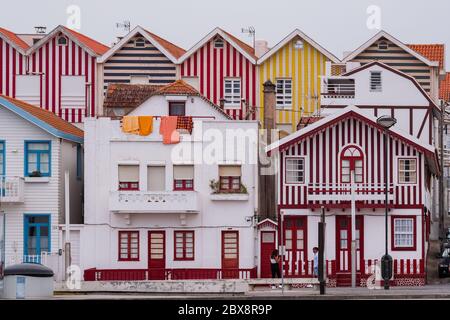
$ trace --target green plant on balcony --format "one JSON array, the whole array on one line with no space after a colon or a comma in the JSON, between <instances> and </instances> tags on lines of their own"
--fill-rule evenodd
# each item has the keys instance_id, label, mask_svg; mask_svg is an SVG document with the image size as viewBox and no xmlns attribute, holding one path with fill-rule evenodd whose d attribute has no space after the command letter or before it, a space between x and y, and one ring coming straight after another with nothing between
<instances>
[{"instance_id":1,"label":"green plant on balcony","mask_svg":"<svg viewBox=\"0 0 450 320\"><path fill-rule=\"evenodd\" d=\"M240 189L238 190L221 190L220 187L220 181L213 179L212 178L209 185L212 191L212 194L248 194L248 192L246 187L241 181L240 185Z\"/></svg>"},{"instance_id":2,"label":"green plant on balcony","mask_svg":"<svg viewBox=\"0 0 450 320\"><path fill-rule=\"evenodd\" d=\"M29 174L29 177L42 177L42 175L40 171L38 170L34 171Z\"/></svg>"}]
</instances>

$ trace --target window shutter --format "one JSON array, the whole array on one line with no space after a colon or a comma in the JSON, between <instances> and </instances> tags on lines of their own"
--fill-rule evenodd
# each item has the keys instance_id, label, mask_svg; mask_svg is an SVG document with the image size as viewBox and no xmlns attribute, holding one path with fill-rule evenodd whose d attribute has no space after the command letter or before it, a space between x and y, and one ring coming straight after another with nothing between
<instances>
[{"instance_id":1,"label":"window shutter","mask_svg":"<svg viewBox=\"0 0 450 320\"><path fill-rule=\"evenodd\" d=\"M177 165L173 167L174 171L174 179L179 180L193 180L194 178L194 166L190 165Z\"/></svg>"},{"instance_id":2,"label":"window shutter","mask_svg":"<svg viewBox=\"0 0 450 320\"><path fill-rule=\"evenodd\" d=\"M224 166L219 166L219 176L226 177L226 176L239 177L241 176L241 166L239 165L222 165Z\"/></svg>"},{"instance_id":3,"label":"window shutter","mask_svg":"<svg viewBox=\"0 0 450 320\"><path fill-rule=\"evenodd\" d=\"M148 166L147 173L147 183L148 187L147 190L150 191L163 191L166 189L165 186L165 167L163 166Z\"/></svg>"},{"instance_id":4,"label":"window shutter","mask_svg":"<svg viewBox=\"0 0 450 320\"><path fill-rule=\"evenodd\" d=\"M119 181L124 182L139 182L139 166L137 165L119 165Z\"/></svg>"}]
</instances>

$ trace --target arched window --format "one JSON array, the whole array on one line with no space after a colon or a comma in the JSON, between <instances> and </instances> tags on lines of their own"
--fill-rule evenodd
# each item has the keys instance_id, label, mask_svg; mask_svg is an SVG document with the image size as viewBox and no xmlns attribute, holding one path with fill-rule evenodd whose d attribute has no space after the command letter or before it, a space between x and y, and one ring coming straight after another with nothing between
<instances>
[{"instance_id":1,"label":"arched window","mask_svg":"<svg viewBox=\"0 0 450 320\"><path fill-rule=\"evenodd\" d=\"M67 45L67 38L64 36L59 36L57 39L57 43L59 46L63 46Z\"/></svg>"},{"instance_id":2,"label":"arched window","mask_svg":"<svg viewBox=\"0 0 450 320\"><path fill-rule=\"evenodd\" d=\"M351 183L351 174L353 170L355 174L354 182L359 183L363 183L363 175L364 157L362 152L360 148L352 145L353 146L348 146L344 148L341 152L341 183Z\"/></svg>"}]
</instances>

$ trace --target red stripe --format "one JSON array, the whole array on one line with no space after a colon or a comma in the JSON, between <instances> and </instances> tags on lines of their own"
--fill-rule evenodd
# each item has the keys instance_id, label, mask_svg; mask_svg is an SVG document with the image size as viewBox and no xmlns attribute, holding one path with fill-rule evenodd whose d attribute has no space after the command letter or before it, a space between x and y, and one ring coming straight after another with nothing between
<instances>
[{"instance_id":1,"label":"red stripe","mask_svg":"<svg viewBox=\"0 0 450 320\"><path fill-rule=\"evenodd\" d=\"M6 80L5 85L6 83L5 90L5 94L9 96L9 86L10 72L10 68L9 63L10 65L9 49L9 45L10 44L6 43L5 50L6 53L5 58L6 65L5 72Z\"/></svg>"},{"instance_id":2,"label":"red stripe","mask_svg":"<svg viewBox=\"0 0 450 320\"><path fill-rule=\"evenodd\" d=\"M56 60L55 56L56 52L56 45L55 38L53 38L51 42L52 44L52 71L51 75L52 79L52 107L51 109L54 114L56 111L56 85Z\"/></svg>"},{"instance_id":3,"label":"red stripe","mask_svg":"<svg viewBox=\"0 0 450 320\"><path fill-rule=\"evenodd\" d=\"M190 67L191 63L191 59L190 57L187 61L186 59L187 64L186 65L187 73L190 77L191 73L191 69Z\"/></svg>"},{"instance_id":4,"label":"red stripe","mask_svg":"<svg viewBox=\"0 0 450 320\"><path fill-rule=\"evenodd\" d=\"M45 58L45 85L45 109L48 110L49 110L49 85L50 81L49 76L49 53L48 55L49 49L49 45L48 41L45 45L45 50L46 53Z\"/></svg>"},{"instance_id":5,"label":"red stripe","mask_svg":"<svg viewBox=\"0 0 450 320\"><path fill-rule=\"evenodd\" d=\"M89 60L89 56L87 52L85 52L84 57L84 69L85 81L88 82L89 82L89 66L88 64ZM88 116L89 113L88 106L89 105L86 101L85 111L85 115ZM78 115L78 119L79 121L81 116L79 113Z\"/></svg>"},{"instance_id":6,"label":"red stripe","mask_svg":"<svg viewBox=\"0 0 450 320\"><path fill-rule=\"evenodd\" d=\"M182 76L186 76L185 72L184 68L185 70L184 64L185 66L186 61L190 60L188 59L183 63L181 65L181 74Z\"/></svg>"},{"instance_id":7,"label":"red stripe","mask_svg":"<svg viewBox=\"0 0 450 320\"><path fill-rule=\"evenodd\" d=\"M58 115L61 116L62 116L61 102L62 90L61 86L62 78L62 67L63 63L62 58L62 51L63 47L59 45L58 69L59 67L58 74L58 81L59 85L58 96Z\"/></svg>"},{"instance_id":8,"label":"red stripe","mask_svg":"<svg viewBox=\"0 0 450 320\"><path fill-rule=\"evenodd\" d=\"M12 69L13 67L11 78L12 76L12 96L15 97L15 89L16 71L16 51L13 47L12 50Z\"/></svg>"},{"instance_id":9,"label":"red stripe","mask_svg":"<svg viewBox=\"0 0 450 320\"><path fill-rule=\"evenodd\" d=\"M211 84L210 83L210 48L210 44L209 41L206 45L207 65L206 69L207 87L206 94L207 98L211 100L210 89Z\"/></svg>"},{"instance_id":10,"label":"red stripe","mask_svg":"<svg viewBox=\"0 0 450 320\"><path fill-rule=\"evenodd\" d=\"M332 173L333 153L332 149L333 135L333 128L332 126L329 130L329 137L328 141L329 149L329 172L328 183L332 183Z\"/></svg>"},{"instance_id":11,"label":"red stripe","mask_svg":"<svg viewBox=\"0 0 450 320\"><path fill-rule=\"evenodd\" d=\"M319 158L319 149L320 151L319 144L319 135L317 135L315 136L316 144L316 163L316 173L315 182L318 183L319 183L319 169L320 165Z\"/></svg>"},{"instance_id":12,"label":"red stripe","mask_svg":"<svg viewBox=\"0 0 450 320\"><path fill-rule=\"evenodd\" d=\"M241 97L242 99L242 94L244 91L244 87L243 89L244 83L243 78L242 80L243 74L243 57L239 52L239 76L241 79ZM243 118L242 101L241 104L241 108L239 111L239 119L241 119Z\"/></svg>"},{"instance_id":13,"label":"red stripe","mask_svg":"<svg viewBox=\"0 0 450 320\"><path fill-rule=\"evenodd\" d=\"M3 46L4 44L2 39L0 37L0 61L2 64L3 66ZM3 70L4 69L0 70L0 92L3 93Z\"/></svg>"},{"instance_id":14,"label":"red stripe","mask_svg":"<svg viewBox=\"0 0 450 320\"><path fill-rule=\"evenodd\" d=\"M204 71L204 66L203 68L204 60L204 47L203 47L201 48L200 49L200 59L199 63L200 71L200 75L199 79L200 83L200 91L203 95L204 93L203 83Z\"/></svg>"},{"instance_id":15,"label":"red stripe","mask_svg":"<svg viewBox=\"0 0 450 320\"><path fill-rule=\"evenodd\" d=\"M71 75L75 75L75 65L76 57L75 50L76 48L74 43L72 41L71 43L71 47L72 55L71 60L72 58L71 69Z\"/></svg>"},{"instance_id":16,"label":"red stripe","mask_svg":"<svg viewBox=\"0 0 450 320\"><path fill-rule=\"evenodd\" d=\"M224 50L220 50L220 67L219 71L220 73L219 77L220 85L220 97L218 98L222 99L224 96Z\"/></svg>"},{"instance_id":17,"label":"red stripe","mask_svg":"<svg viewBox=\"0 0 450 320\"><path fill-rule=\"evenodd\" d=\"M227 53L226 58L227 66L226 73L226 77L229 77L230 75L230 58L231 54L230 49L230 44L226 43Z\"/></svg>"},{"instance_id":18,"label":"red stripe","mask_svg":"<svg viewBox=\"0 0 450 320\"><path fill-rule=\"evenodd\" d=\"M212 101L217 104L217 49L213 48L212 49L213 59L212 63L213 77L213 89Z\"/></svg>"},{"instance_id":19,"label":"red stripe","mask_svg":"<svg viewBox=\"0 0 450 320\"><path fill-rule=\"evenodd\" d=\"M95 99L96 89L95 91L96 85L96 59L95 57L91 57L91 81L92 84L91 89L92 93L91 98L91 112L90 116L95 116L96 112L95 111Z\"/></svg>"}]
</instances>

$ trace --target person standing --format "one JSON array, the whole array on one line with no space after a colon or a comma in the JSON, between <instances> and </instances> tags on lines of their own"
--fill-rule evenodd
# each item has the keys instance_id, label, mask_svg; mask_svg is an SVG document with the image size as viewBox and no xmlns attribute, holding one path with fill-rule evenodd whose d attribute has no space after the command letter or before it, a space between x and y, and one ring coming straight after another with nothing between
<instances>
[{"instance_id":1,"label":"person standing","mask_svg":"<svg viewBox=\"0 0 450 320\"><path fill-rule=\"evenodd\" d=\"M279 253L277 249L273 250L270 258L271 268L272 278L280 278L281 275L280 270L279 264L281 259ZM272 289L275 289L275 287L276 286L272 285ZM281 287L281 284L278 286Z\"/></svg>"},{"instance_id":2,"label":"person standing","mask_svg":"<svg viewBox=\"0 0 450 320\"><path fill-rule=\"evenodd\" d=\"M313 247L313 276L314 278L318 278L318 274L319 264L318 259L319 261L319 248L317 247ZM314 285L310 284L306 286L309 288L312 288L313 286Z\"/></svg>"}]
</instances>

